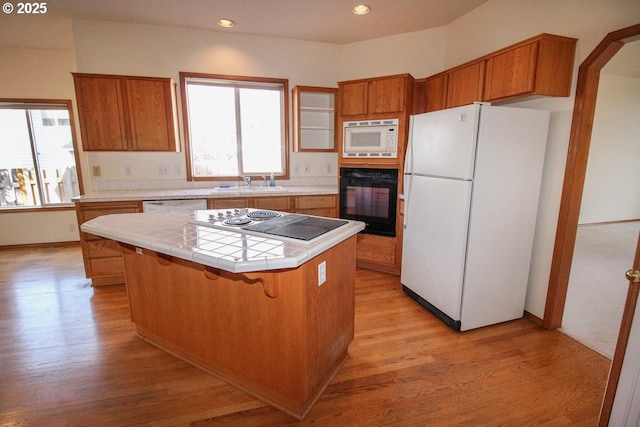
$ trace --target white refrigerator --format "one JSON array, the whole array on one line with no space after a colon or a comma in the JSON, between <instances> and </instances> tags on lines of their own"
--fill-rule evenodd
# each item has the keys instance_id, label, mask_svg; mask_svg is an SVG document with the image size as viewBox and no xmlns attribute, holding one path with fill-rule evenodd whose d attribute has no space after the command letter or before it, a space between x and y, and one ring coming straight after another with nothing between
<instances>
[{"instance_id":1,"label":"white refrigerator","mask_svg":"<svg viewBox=\"0 0 640 427\"><path fill-rule=\"evenodd\" d=\"M404 168L404 224L401 279L404 292L456 330L463 331L523 317L548 131L549 112L545 111L473 104L466 106L411 116L409 140Z\"/></svg>"}]
</instances>

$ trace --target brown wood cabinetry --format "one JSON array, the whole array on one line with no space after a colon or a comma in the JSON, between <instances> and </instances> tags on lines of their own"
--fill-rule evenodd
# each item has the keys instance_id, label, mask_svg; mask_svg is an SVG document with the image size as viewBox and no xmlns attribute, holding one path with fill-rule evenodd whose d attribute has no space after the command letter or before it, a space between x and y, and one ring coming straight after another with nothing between
<instances>
[{"instance_id":1,"label":"brown wood cabinetry","mask_svg":"<svg viewBox=\"0 0 640 427\"><path fill-rule=\"evenodd\" d=\"M338 218L338 195L317 195L315 196L296 197L296 206L295 211L297 213Z\"/></svg>"},{"instance_id":2,"label":"brown wood cabinetry","mask_svg":"<svg viewBox=\"0 0 640 427\"><path fill-rule=\"evenodd\" d=\"M339 83L340 101L340 114L344 116L349 116L366 115L368 110L368 89L369 83L366 81L361 81L359 82Z\"/></svg>"},{"instance_id":3,"label":"brown wood cabinetry","mask_svg":"<svg viewBox=\"0 0 640 427\"><path fill-rule=\"evenodd\" d=\"M277 197L265 197L255 198L253 201L253 206L258 209L262 209L279 211L286 212L294 212L294 200L290 197L285 196L281 197L275 196Z\"/></svg>"},{"instance_id":4,"label":"brown wood cabinetry","mask_svg":"<svg viewBox=\"0 0 640 427\"><path fill-rule=\"evenodd\" d=\"M131 317L138 335L160 347L244 390L300 420L304 417L348 357L348 347L354 336L355 235L295 268L241 273L232 273L144 249L138 249L123 244ZM326 281L318 287L317 272L321 265L326 266Z\"/></svg>"},{"instance_id":5,"label":"brown wood cabinetry","mask_svg":"<svg viewBox=\"0 0 640 427\"><path fill-rule=\"evenodd\" d=\"M214 199L207 199L207 205L208 209L222 209L243 208L254 207L251 205L252 199L248 198L216 198Z\"/></svg>"},{"instance_id":6,"label":"brown wood cabinetry","mask_svg":"<svg viewBox=\"0 0 640 427\"><path fill-rule=\"evenodd\" d=\"M124 283L124 266L117 242L80 231L80 238L86 277L90 278L93 286L120 283ZM141 212L141 203L136 201L128 202L96 202L76 203L76 210L78 225L102 215L112 214Z\"/></svg>"},{"instance_id":7,"label":"brown wood cabinetry","mask_svg":"<svg viewBox=\"0 0 640 427\"><path fill-rule=\"evenodd\" d=\"M329 152L336 151L336 130L337 116L335 109L338 89L333 88L302 86L297 86L292 89L294 132L294 152Z\"/></svg>"},{"instance_id":8,"label":"brown wood cabinetry","mask_svg":"<svg viewBox=\"0 0 640 427\"><path fill-rule=\"evenodd\" d=\"M569 96L570 92L575 52L576 39L544 34L520 44L498 52L487 59L484 101L494 101L528 95Z\"/></svg>"},{"instance_id":9,"label":"brown wood cabinetry","mask_svg":"<svg viewBox=\"0 0 640 427\"><path fill-rule=\"evenodd\" d=\"M445 108L447 99L448 75L444 74L427 80L425 85L425 89L427 94L426 105L427 111L433 111Z\"/></svg>"},{"instance_id":10,"label":"brown wood cabinetry","mask_svg":"<svg viewBox=\"0 0 640 427\"><path fill-rule=\"evenodd\" d=\"M394 268L399 260L396 257L397 245L402 243L398 239L359 233L357 240L357 260L359 266L385 270L399 273L399 269Z\"/></svg>"},{"instance_id":11,"label":"brown wood cabinetry","mask_svg":"<svg viewBox=\"0 0 640 427\"><path fill-rule=\"evenodd\" d=\"M398 152L396 158L339 158L339 167L350 167L389 168L398 169L399 175L398 188L402 188L402 171L408 134L409 116L415 109L414 89L424 92L426 85L424 81L416 82L410 74L400 74L338 83L341 102L339 121L340 130L345 121L358 120L373 120L391 118L398 119ZM396 237L383 237L362 233L358 235L356 258L359 266L396 273L400 272L400 252L402 244L402 236L396 224ZM344 134L340 132L338 139L338 152L342 152ZM442 96L446 95L443 91Z\"/></svg>"},{"instance_id":12,"label":"brown wood cabinetry","mask_svg":"<svg viewBox=\"0 0 640 427\"><path fill-rule=\"evenodd\" d=\"M452 70L447 73L447 108L451 108L464 105L470 104L474 102L483 100L483 89L485 66L485 61L478 61Z\"/></svg>"},{"instance_id":13,"label":"brown wood cabinetry","mask_svg":"<svg viewBox=\"0 0 640 427\"><path fill-rule=\"evenodd\" d=\"M407 111L407 102L411 103L411 93L413 78L407 74L344 82L339 82L340 104L340 116L369 116L384 115L388 116Z\"/></svg>"},{"instance_id":14,"label":"brown wood cabinetry","mask_svg":"<svg viewBox=\"0 0 640 427\"><path fill-rule=\"evenodd\" d=\"M567 97L570 93L576 43L577 39L548 34L541 34L456 67L426 78L420 84L413 101L413 113L416 114L464 105L479 101L493 102L535 95Z\"/></svg>"},{"instance_id":15,"label":"brown wood cabinetry","mask_svg":"<svg viewBox=\"0 0 640 427\"><path fill-rule=\"evenodd\" d=\"M405 88L406 78L402 77L394 77L389 78L375 79L370 82L369 91L369 108L368 110L370 114L384 114L401 112L405 110Z\"/></svg>"},{"instance_id":16,"label":"brown wood cabinetry","mask_svg":"<svg viewBox=\"0 0 640 427\"><path fill-rule=\"evenodd\" d=\"M175 84L170 78L137 77L73 73L83 145L84 151L177 151L179 147L177 132L177 119L175 105Z\"/></svg>"},{"instance_id":17,"label":"brown wood cabinetry","mask_svg":"<svg viewBox=\"0 0 640 427\"><path fill-rule=\"evenodd\" d=\"M338 214L338 195L309 195L307 196L283 196L232 198L222 198L208 199L207 203L208 209L256 208L261 209L271 210L337 218Z\"/></svg>"}]
</instances>

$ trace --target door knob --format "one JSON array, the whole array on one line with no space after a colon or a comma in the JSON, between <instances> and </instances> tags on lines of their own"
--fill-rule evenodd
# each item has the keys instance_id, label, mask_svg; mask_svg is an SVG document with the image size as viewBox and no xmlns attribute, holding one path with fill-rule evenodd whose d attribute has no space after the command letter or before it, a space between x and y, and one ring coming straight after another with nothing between
<instances>
[{"instance_id":1,"label":"door knob","mask_svg":"<svg viewBox=\"0 0 640 427\"><path fill-rule=\"evenodd\" d=\"M626 273L626 278L634 283L640 283L640 270L629 269Z\"/></svg>"}]
</instances>

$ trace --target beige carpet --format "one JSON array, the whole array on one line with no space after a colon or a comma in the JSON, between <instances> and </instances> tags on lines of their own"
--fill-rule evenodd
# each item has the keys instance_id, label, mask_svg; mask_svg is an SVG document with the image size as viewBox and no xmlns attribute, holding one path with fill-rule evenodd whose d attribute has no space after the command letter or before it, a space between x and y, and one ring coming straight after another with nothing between
<instances>
[{"instance_id":1,"label":"beige carpet","mask_svg":"<svg viewBox=\"0 0 640 427\"><path fill-rule=\"evenodd\" d=\"M597 351L607 357L612 358L615 348L628 286L628 282L623 275L632 266L640 225L640 221L622 223L579 226L561 331L585 345Z\"/></svg>"}]
</instances>

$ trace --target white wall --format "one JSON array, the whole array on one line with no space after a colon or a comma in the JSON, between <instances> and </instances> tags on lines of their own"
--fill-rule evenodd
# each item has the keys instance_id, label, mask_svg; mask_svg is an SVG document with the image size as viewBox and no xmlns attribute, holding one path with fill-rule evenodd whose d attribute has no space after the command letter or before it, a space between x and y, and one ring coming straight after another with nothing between
<instances>
[{"instance_id":1,"label":"white wall","mask_svg":"<svg viewBox=\"0 0 640 427\"><path fill-rule=\"evenodd\" d=\"M445 69L445 60L447 27L440 27L432 29L348 44L342 47L340 57L341 58L338 81L357 79L368 77L408 73L417 78L433 75Z\"/></svg>"},{"instance_id":2,"label":"white wall","mask_svg":"<svg viewBox=\"0 0 640 427\"><path fill-rule=\"evenodd\" d=\"M337 87L339 45L230 34L180 28L82 20L72 22L78 72L170 77L179 82L179 71L281 78L288 78L290 90L296 85ZM87 191L104 189L212 186L211 183L186 183L186 159L183 151L178 153L85 153L89 165L101 165L102 177L94 178L88 174L89 167L83 172ZM290 153L291 177L311 180L337 177L337 155L317 153ZM160 176L159 165L169 165L170 176ZM125 176L125 165L131 166L132 176Z\"/></svg>"},{"instance_id":3,"label":"white wall","mask_svg":"<svg viewBox=\"0 0 640 427\"><path fill-rule=\"evenodd\" d=\"M75 59L74 52L69 50L53 50L0 48L0 98L60 99L69 100L76 99L70 72L75 69ZM79 236L76 224L76 215L74 210L42 212L37 211L6 213L0 213L0 246L7 245L54 242L77 241Z\"/></svg>"},{"instance_id":4,"label":"white wall","mask_svg":"<svg viewBox=\"0 0 640 427\"><path fill-rule=\"evenodd\" d=\"M640 169L639 165L640 157L640 79L601 74L596 107L586 176L579 220L580 224L635 219L640 219Z\"/></svg>"}]
</instances>

